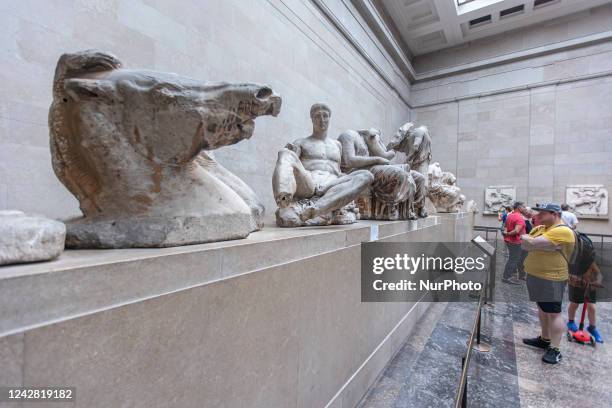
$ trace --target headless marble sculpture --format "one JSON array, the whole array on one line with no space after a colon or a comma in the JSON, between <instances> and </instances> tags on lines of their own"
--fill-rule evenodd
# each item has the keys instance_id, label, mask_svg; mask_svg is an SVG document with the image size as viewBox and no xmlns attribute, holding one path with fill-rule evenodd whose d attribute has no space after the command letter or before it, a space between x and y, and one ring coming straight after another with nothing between
<instances>
[{"instance_id":1,"label":"headless marble sculpture","mask_svg":"<svg viewBox=\"0 0 612 408\"><path fill-rule=\"evenodd\" d=\"M140 70L123 69L117 58L110 54L90 50L72 54L64 54L59 60L56 68L49 119L53 168L58 178L77 198L84 216L67 222L67 246L84 248L163 247L241 238L262 227L263 206L250 188L238 178L219 165L206 151L237 143L252 136L255 118L262 115L278 115L282 100L269 87L250 83L209 84L171 74Z\"/></svg>"},{"instance_id":2,"label":"headless marble sculpture","mask_svg":"<svg viewBox=\"0 0 612 408\"><path fill-rule=\"evenodd\" d=\"M370 186L373 180L372 174L366 170L360 170L344 175L340 168L342 153L342 147L338 141L327 137L331 111L326 104L314 104L311 108L310 115L313 125L313 131L311 135L288 144L279 151L277 161L272 180L273 192L278 208L276 212L277 225L281 227L292 227L312 225L346 224L355 222L359 216L359 211L353 201Z\"/></svg>"},{"instance_id":3,"label":"headless marble sculpture","mask_svg":"<svg viewBox=\"0 0 612 408\"><path fill-rule=\"evenodd\" d=\"M20 211L5 210L0 212L0 265L50 260L59 256L64 249L66 229L63 223L39 216L27 215Z\"/></svg>"},{"instance_id":4,"label":"headless marble sculpture","mask_svg":"<svg viewBox=\"0 0 612 408\"><path fill-rule=\"evenodd\" d=\"M409 122L400 127L387 146L387 150L392 150L404 153L406 157L406 163L415 182L415 190L412 201L412 205L408 207L408 212L412 212L418 217L423 218L427 217L426 204L426 199L428 192L428 169L431 158L431 139L429 131L427 127L423 126L416 127L413 123ZM401 219L413 218L409 216Z\"/></svg>"},{"instance_id":5,"label":"headless marble sculpture","mask_svg":"<svg viewBox=\"0 0 612 408\"><path fill-rule=\"evenodd\" d=\"M412 219L416 218L412 207L416 190L416 185L408 164L390 164L389 160L395 156L395 151L387 151L381 140L380 130L374 129L365 129L360 131L348 130L341 134L338 139L342 145L342 170L347 173L362 170L369 170L375 178L371 187L362 194L357 201L362 219L392 220L404 219Z\"/></svg>"},{"instance_id":6,"label":"headless marble sculpture","mask_svg":"<svg viewBox=\"0 0 612 408\"><path fill-rule=\"evenodd\" d=\"M475 201L473 200L469 200L465 205L465 212L477 214L475 213L479 213L479 210L477 205Z\"/></svg>"},{"instance_id":7,"label":"headless marble sculpture","mask_svg":"<svg viewBox=\"0 0 612 408\"><path fill-rule=\"evenodd\" d=\"M437 212L447 213L460 211L465 201L465 196L460 193L460 188L455 185L456 179L453 173L442 171L438 162L434 162L429 167L429 184L430 182L428 197L432 202L435 207Z\"/></svg>"}]
</instances>

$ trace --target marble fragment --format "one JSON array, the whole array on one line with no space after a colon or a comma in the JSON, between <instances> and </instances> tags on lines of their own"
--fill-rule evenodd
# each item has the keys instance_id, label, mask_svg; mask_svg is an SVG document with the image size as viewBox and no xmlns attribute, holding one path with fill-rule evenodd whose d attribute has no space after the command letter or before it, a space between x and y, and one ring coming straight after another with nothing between
<instances>
[{"instance_id":1,"label":"marble fragment","mask_svg":"<svg viewBox=\"0 0 612 408\"><path fill-rule=\"evenodd\" d=\"M41 216L27 215L20 211L6 210L0 212L0 265L51 260L59 256L64 249L66 230L65 225L61 222L49 219Z\"/></svg>"}]
</instances>

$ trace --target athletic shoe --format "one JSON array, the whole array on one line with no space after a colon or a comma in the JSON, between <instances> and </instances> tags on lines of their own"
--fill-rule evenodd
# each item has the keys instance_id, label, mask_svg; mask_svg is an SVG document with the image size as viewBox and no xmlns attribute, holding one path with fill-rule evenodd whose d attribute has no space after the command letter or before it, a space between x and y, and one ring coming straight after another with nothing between
<instances>
[{"instance_id":1,"label":"athletic shoe","mask_svg":"<svg viewBox=\"0 0 612 408\"><path fill-rule=\"evenodd\" d=\"M549 347L546 351L542 358L542 361L549 364L556 364L560 362L562 358L562 356L559 349L554 347Z\"/></svg>"},{"instance_id":2,"label":"athletic shoe","mask_svg":"<svg viewBox=\"0 0 612 408\"><path fill-rule=\"evenodd\" d=\"M520 285L520 282L518 282L512 279L506 278L502 278L501 281L508 284L516 285Z\"/></svg>"},{"instance_id":3,"label":"athletic shoe","mask_svg":"<svg viewBox=\"0 0 612 408\"><path fill-rule=\"evenodd\" d=\"M575 332L578 331L578 327L576 323L573 321L568 321L567 325L567 329L571 332Z\"/></svg>"},{"instance_id":4,"label":"athletic shoe","mask_svg":"<svg viewBox=\"0 0 612 408\"><path fill-rule=\"evenodd\" d=\"M522 340L524 344L543 349L548 349L550 346L550 340L545 340L540 336L536 337L538 338L526 338Z\"/></svg>"},{"instance_id":5,"label":"athletic shoe","mask_svg":"<svg viewBox=\"0 0 612 408\"><path fill-rule=\"evenodd\" d=\"M588 326L587 331L594 337L596 342L601 343L603 343L604 342L602 337L598 331L597 328L593 328L592 326Z\"/></svg>"}]
</instances>

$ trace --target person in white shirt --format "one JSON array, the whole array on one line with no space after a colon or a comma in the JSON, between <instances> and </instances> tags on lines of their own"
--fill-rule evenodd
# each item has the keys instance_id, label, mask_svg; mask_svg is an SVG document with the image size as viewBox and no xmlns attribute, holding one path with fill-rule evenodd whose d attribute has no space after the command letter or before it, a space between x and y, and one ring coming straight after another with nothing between
<instances>
[{"instance_id":1,"label":"person in white shirt","mask_svg":"<svg viewBox=\"0 0 612 408\"><path fill-rule=\"evenodd\" d=\"M565 224L567 225L574 230L576 229L579 222L575 214L569 211L569 205L565 204L561 204L562 212L561 217Z\"/></svg>"}]
</instances>

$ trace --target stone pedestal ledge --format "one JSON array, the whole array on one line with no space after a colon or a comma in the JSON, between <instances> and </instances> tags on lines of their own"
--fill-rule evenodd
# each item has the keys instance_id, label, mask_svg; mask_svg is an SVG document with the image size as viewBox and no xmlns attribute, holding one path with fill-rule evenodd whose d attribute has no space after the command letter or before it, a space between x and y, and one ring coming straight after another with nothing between
<instances>
[{"instance_id":1,"label":"stone pedestal ledge","mask_svg":"<svg viewBox=\"0 0 612 408\"><path fill-rule=\"evenodd\" d=\"M355 407L407 337L421 329L416 322L432 303L423 302L361 302L361 242L375 240L386 242L449 242L464 225L463 219L433 216L415 221L362 221L350 225L288 229L269 227L242 240L160 249L104 250L71 250L49 263L0 268L0 359L6 369L0 371L0 383L11 386L31 386L61 382L78 389L78 407L153 406L201 407L203 401L232 406L267 407Z\"/></svg>"},{"instance_id":2,"label":"stone pedestal ledge","mask_svg":"<svg viewBox=\"0 0 612 408\"><path fill-rule=\"evenodd\" d=\"M46 263L0 267L0 336L55 322L202 285L355 245L368 241L374 236L380 239L440 224L440 217L430 217L416 221L361 221L355 224L320 227L306 227L291 229L269 226L245 239L179 247L96 250L67 250L57 259Z\"/></svg>"}]
</instances>

